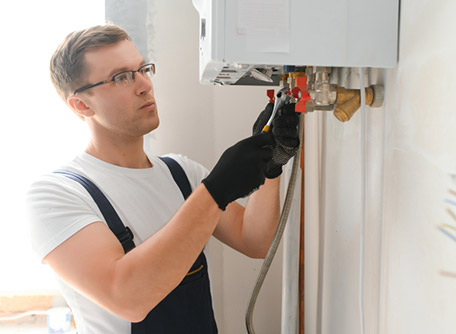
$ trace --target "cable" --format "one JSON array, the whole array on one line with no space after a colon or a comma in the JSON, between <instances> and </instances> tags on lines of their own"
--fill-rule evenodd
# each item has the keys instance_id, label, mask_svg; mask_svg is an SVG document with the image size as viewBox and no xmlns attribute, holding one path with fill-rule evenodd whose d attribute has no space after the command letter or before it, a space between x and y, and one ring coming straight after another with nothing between
<instances>
[{"instance_id":1,"label":"cable","mask_svg":"<svg viewBox=\"0 0 456 334\"><path fill-rule=\"evenodd\" d=\"M361 139L360 137L361 145L361 200L362 202L361 209L360 242L360 254L359 277L359 301L360 323L360 333L365 334L365 325L364 302L364 256L365 244L364 240L366 217L366 198L365 200L366 192L366 148L365 109L365 104L366 98L365 93L364 72L364 68L359 68L360 84L361 110Z\"/></svg>"},{"instance_id":2,"label":"cable","mask_svg":"<svg viewBox=\"0 0 456 334\"><path fill-rule=\"evenodd\" d=\"M286 224L291 207L295 184L300 158L300 148L299 146L298 151L293 160L292 169L285 200L276 232L266 257L263 263L251 296L245 316L246 326L248 334L255 334L252 319L255 305L259 292L269 269L278 247ZM304 115L300 115L300 119L298 132L300 136L300 145L302 145L302 128Z\"/></svg>"}]
</instances>

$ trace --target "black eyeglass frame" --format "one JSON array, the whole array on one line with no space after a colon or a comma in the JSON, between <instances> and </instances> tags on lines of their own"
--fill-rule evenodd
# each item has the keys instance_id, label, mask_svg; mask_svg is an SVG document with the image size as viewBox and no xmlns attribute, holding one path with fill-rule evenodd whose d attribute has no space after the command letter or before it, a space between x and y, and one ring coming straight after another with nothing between
<instances>
[{"instance_id":1,"label":"black eyeglass frame","mask_svg":"<svg viewBox=\"0 0 456 334\"><path fill-rule=\"evenodd\" d=\"M155 74L155 64L153 63L148 63L141 66L141 67L136 70L129 70L120 72L113 75L112 77L94 84L89 84L75 90L73 94L75 95L81 92L92 88L101 85L112 82L115 82L115 78L119 75L126 73L132 73L132 78L134 82L134 76L136 72L141 73L141 71L144 67L151 66L152 68L152 74Z\"/></svg>"}]
</instances>

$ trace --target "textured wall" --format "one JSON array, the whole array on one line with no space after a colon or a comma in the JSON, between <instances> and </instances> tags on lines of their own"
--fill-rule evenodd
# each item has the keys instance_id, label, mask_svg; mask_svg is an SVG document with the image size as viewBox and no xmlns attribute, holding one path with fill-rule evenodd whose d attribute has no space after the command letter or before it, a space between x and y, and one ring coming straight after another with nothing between
<instances>
[{"instance_id":1,"label":"textured wall","mask_svg":"<svg viewBox=\"0 0 456 334\"><path fill-rule=\"evenodd\" d=\"M456 43L454 36L456 25L454 18L456 3L450 0L428 1L409 1L402 1L400 57L400 65L385 76L388 100L385 111L385 138L384 229L383 233L381 327L383 333L456 333L456 323L454 319L454 310L456 306L456 264L455 260L456 244L437 229L438 225L445 223L456 226L445 210L456 207L444 203L445 198L456 198L447 192L448 188L456 189L453 176L456 170L456 118L451 98L456 90Z\"/></svg>"},{"instance_id":2,"label":"textured wall","mask_svg":"<svg viewBox=\"0 0 456 334\"><path fill-rule=\"evenodd\" d=\"M146 61L154 59L154 44L156 28L153 23L155 18L154 15L156 6L154 2L143 0L132 1L116 0L105 0L105 17L107 22L116 24L128 31L139 51Z\"/></svg>"},{"instance_id":3,"label":"textured wall","mask_svg":"<svg viewBox=\"0 0 456 334\"><path fill-rule=\"evenodd\" d=\"M455 243L436 228L443 223L456 226L455 222L445 210L454 206L444 203L445 199L456 199L446 189L455 187L456 151L454 147L456 132L456 118L451 99L455 92L456 64L455 20L456 4L450 0L430 1L406 1L401 2L399 65L393 70L371 71L369 81L383 83L387 91L383 108L366 109L366 206L364 301L365 309L366 333L454 333L456 329L453 313L456 297L456 280ZM361 203L360 115L359 111L348 124L341 124L330 115L320 115L315 125L323 128L324 155L326 162L320 172L324 172L325 187L324 220L319 222L318 210L313 211L308 224L307 253L317 252L321 244L319 261L323 274L318 278L313 266L308 273L306 303L306 328L310 334L319 330L323 333L359 333L359 274ZM320 295L314 295L319 281L322 287Z\"/></svg>"}]
</instances>

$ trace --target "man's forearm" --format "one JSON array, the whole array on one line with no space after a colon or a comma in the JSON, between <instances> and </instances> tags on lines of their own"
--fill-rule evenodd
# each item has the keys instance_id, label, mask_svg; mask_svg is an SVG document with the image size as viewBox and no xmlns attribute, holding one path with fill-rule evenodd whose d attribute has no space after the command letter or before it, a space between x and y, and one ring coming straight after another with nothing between
<instances>
[{"instance_id":1,"label":"man's forearm","mask_svg":"<svg viewBox=\"0 0 456 334\"><path fill-rule=\"evenodd\" d=\"M254 257L264 258L266 256L276 231L280 216L280 198L279 194L280 182L280 177L273 179L267 179L264 185L257 191L251 195L247 203L244 215L242 231L244 238L251 246L254 253Z\"/></svg>"}]
</instances>

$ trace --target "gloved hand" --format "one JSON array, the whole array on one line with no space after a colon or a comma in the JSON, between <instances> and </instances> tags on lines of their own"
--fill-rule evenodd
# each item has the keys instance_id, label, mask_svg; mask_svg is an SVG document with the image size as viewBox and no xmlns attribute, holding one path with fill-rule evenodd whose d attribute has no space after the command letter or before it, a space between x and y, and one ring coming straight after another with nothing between
<instances>
[{"instance_id":1,"label":"gloved hand","mask_svg":"<svg viewBox=\"0 0 456 334\"><path fill-rule=\"evenodd\" d=\"M278 177L282 172L282 166L286 164L297 152L299 147L299 136L297 127L299 122L299 118L298 113L295 112L295 106L294 102L289 104L285 104L282 108L278 110L275 118L272 123L271 130L276 144L273 150L273 154L272 161L265 173L266 178L272 179ZM253 134L260 133L268 121L272 113L274 107L273 103L269 103L266 107L264 111L261 112L253 127Z\"/></svg>"},{"instance_id":2,"label":"gloved hand","mask_svg":"<svg viewBox=\"0 0 456 334\"><path fill-rule=\"evenodd\" d=\"M272 152L271 147L274 143L272 134L260 134L249 137L239 142L225 151L211 172L202 182L218 205L220 209L224 210L228 204L237 199L246 196L252 192L265 182L265 177L264 173L268 166L272 158Z\"/></svg>"}]
</instances>

